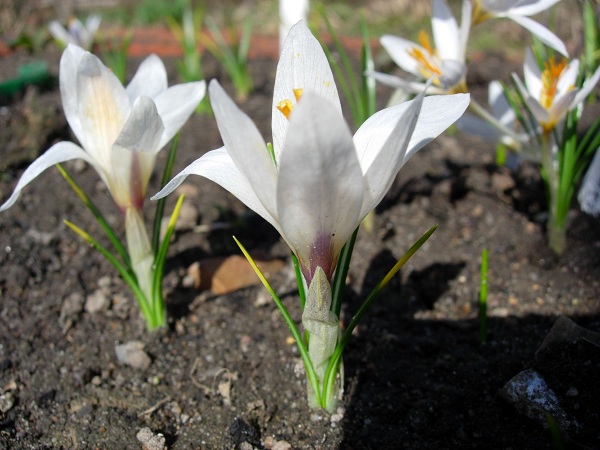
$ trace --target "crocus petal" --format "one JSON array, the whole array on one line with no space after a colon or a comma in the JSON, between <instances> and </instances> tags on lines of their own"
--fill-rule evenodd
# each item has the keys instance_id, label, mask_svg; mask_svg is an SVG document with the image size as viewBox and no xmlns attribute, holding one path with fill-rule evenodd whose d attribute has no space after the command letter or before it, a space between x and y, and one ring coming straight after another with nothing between
<instances>
[{"instance_id":1,"label":"crocus petal","mask_svg":"<svg viewBox=\"0 0 600 450\"><path fill-rule=\"evenodd\" d=\"M511 14L507 14L506 17L512 20L525 28L538 38L541 41L546 45L554 49L566 57L568 57L568 53L564 43L563 43L561 39L544 26L530 18L518 15Z\"/></svg>"},{"instance_id":2,"label":"crocus petal","mask_svg":"<svg viewBox=\"0 0 600 450\"><path fill-rule=\"evenodd\" d=\"M130 103L123 87L114 74L99 61L97 57L86 52L81 59L78 72L77 85L77 93L79 108L79 117L81 125L82 135L78 137L84 149L96 160L98 165L108 172L111 166L111 149L130 113L131 107Z\"/></svg>"},{"instance_id":3,"label":"crocus petal","mask_svg":"<svg viewBox=\"0 0 600 450\"><path fill-rule=\"evenodd\" d=\"M444 59L441 65L442 76L439 78L442 89L448 91L453 87L459 84L464 78L466 74L466 67L464 63L458 60Z\"/></svg>"},{"instance_id":4,"label":"crocus petal","mask_svg":"<svg viewBox=\"0 0 600 450\"><path fill-rule=\"evenodd\" d=\"M159 145L159 149L172 139L189 118L205 95L206 89L206 83L202 81L176 85L169 88L153 98L164 125L164 131Z\"/></svg>"},{"instance_id":5,"label":"crocus petal","mask_svg":"<svg viewBox=\"0 0 600 450\"><path fill-rule=\"evenodd\" d=\"M397 156L393 156L392 147L386 148L392 155L386 164L394 167L396 173L417 151L440 134L460 117L468 106L470 99L469 94L454 94L428 97L424 98L421 107L421 112L413 129L406 149ZM370 168L376 164L385 166L385 159L379 156L384 150L385 145L394 145L394 138L390 136L398 136L402 130L404 119L412 116L414 110L404 117L417 99L380 111L369 118L359 129L354 136L354 142L363 174L380 172L386 168ZM373 195L371 201L372 205L363 205L361 213L366 214L379 202L387 190L386 186L389 180L383 178L378 181L377 176L371 175L367 183L372 190L379 183L377 195ZM407 133L409 128L404 129Z\"/></svg>"},{"instance_id":6,"label":"crocus petal","mask_svg":"<svg viewBox=\"0 0 600 450\"><path fill-rule=\"evenodd\" d=\"M86 52L81 48L75 45L68 45L61 57L60 61L59 78L62 106L68 123L80 143L84 138L79 115L79 107L77 93L77 81L78 71L81 60Z\"/></svg>"},{"instance_id":7,"label":"crocus petal","mask_svg":"<svg viewBox=\"0 0 600 450\"><path fill-rule=\"evenodd\" d=\"M144 95L153 98L157 96L162 92L166 90L168 86L166 69L161 59L153 53L142 62L133 78L126 89L127 94L132 104L139 96Z\"/></svg>"},{"instance_id":8,"label":"crocus petal","mask_svg":"<svg viewBox=\"0 0 600 450\"><path fill-rule=\"evenodd\" d=\"M102 19L100 15L96 14L91 14L93 15L88 16L85 23L85 27L87 31L91 41L93 41L93 39L99 28ZM91 45L94 42L90 42Z\"/></svg>"},{"instance_id":9,"label":"crocus petal","mask_svg":"<svg viewBox=\"0 0 600 450\"><path fill-rule=\"evenodd\" d=\"M429 94L446 94L444 90L431 85L427 87L427 83L409 81L396 76L374 71L368 71L367 75L380 82L396 89L402 89L414 93L422 92L426 87Z\"/></svg>"},{"instance_id":10,"label":"crocus petal","mask_svg":"<svg viewBox=\"0 0 600 450\"><path fill-rule=\"evenodd\" d=\"M466 49L468 41L472 20L473 6L471 1L463 1L461 11L461 22L459 39L460 45L460 60L464 62L466 57Z\"/></svg>"},{"instance_id":11,"label":"crocus petal","mask_svg":"<svg viewBox=\"0 0 600 450\"><path fill-rule=\"evenodd\" d=\"M120 134L112 148L112 169L109 181L109 188L116 202L120 207L125 208L131 203L136 207L141 208L146 191L147 185L155 164L156 154L159 149L158 145L164 128L154 103L149 97L143 96L137 99L133 106L132 111Z\"/></svg>"},{"instance_id":12,"label":"crocus petal","mask_svg":"<svg viewBox=\"0 0 600 450\"><path fill-rule=\"evenodd\" d=\"M277 217L276 200L275 196L277 179L277 171L267 150L267 146L258 130L249 117L238 108L221 87L216 80L212 80L209 87L211 103L223 141L233 161L239 170L249 182L263 206L272 217Z\"/></svg>"},{"instance_id":13,"label":"crocus petal","mask_svg":"<svg viewBox=\"0 0 600 450\"><path fill-rule=\"evenodd\" d=\"M257 213L273 226L281 233L281 230L275 218L265 209L247 178L239 170L231 158L224 146L222 148L208 152L200 158L195 161L174 177L161 191L151 198L151 200L157 200L166 196L172 192L190 175L197 175L205 177L218 184L235 196L249 208Z\"/></svg>"},{"instance_id":14,"label":"crocus petal","mask_svg":"<svg viewBox=\"0 0 600 450\"><path fill-rule=\"evenodd\" d=\"M299 21L291 29L285 41L277 67L275 80L272 111L272 122L273 144L277 162L278 161L286 136L289 123L287 118L276 108L281 101L288 100L295 102L293 89L301 89L305 92L315 92L329 100L341 114L341 106L334 78L326 56L319 42L311 33L303 21Z\"/></svg>"},{"instance_id":15,"label":"crocus petal","mask_svg":"<svg viewBox=\"0 0 600 450\"><path fill-rule=\"evenodd\" d=\"M575 99L576 99L578 91L572 90L567 92L563 95L557 98L555 98L549 112L550 116L557 122L561 120L567 113L572 105L576 105Z\"/></svg>"},{"instance_id":16,"label":"crocus petal","mask_svg":"<svg viewBox=\"0 0 600 450\"><path fill-rule=\"evenodd\" d=\"M510 128L516 117L515 113L504 94L504 91L500 82L494 80L489 84L488 97L488 102L492 110L493 116L497 118L500 123Z\"/></svg>"},{"instance_id":17,"label":"crocus petal","mask_svg":"<svg viewBox=\"0 0 600 450\"><path fill-rule=\"evenodd\" d=\"M306 93L290 116L290 125L281 158L277 191L277 207L280 225L287 240L296 251L301 266L313 269L320 265L327 275L331 276L336 259L342 247L358 225L363 193L362 174L349 129L336 107L327 100L315 94Z\"/></svg>"},{"instance_id":18,"label":"crocus petal","mask_svg":"<svg viewBox=\"0 0 600 450\"><path fill-rule=\"evenodd\" d=\"M582 182L581 188L578 194L578 200L583 211L591 215L597 216L600 215L600 149L597 149L593 159Z\"/></svg>"},{"instance_id":19,"label":"crocus petal","mask_svg":"<svg viewBox=\"0 0 600 450\"><path fill-rule=\"evenodd\" d=\"M448 59L461 60L458 26L455 18L444 0L433 0L432 7L432 29L435 46L442 60Z\"/></svg>"},{"instance_id":20,"label":"crocus petal","mask_svg":"<svg viewBox=\"0 0 600 450\"><path fill-rule=\"evenodd\" d=\"M582 87L578 92L574 100L571 105L571 109L577 105L583 101L590 93L594 88L600 79L600 65L591 77L585 81Z\"/></svg>"},{"instance_id":21,"label":"crocus petal","mask_svg":"<svg viewBox=\"0 0 600 450\"><path fill-rule=\"evenodd\" d=\"M53 38L57 41L65 45L69 44L73 44L75 43L73 38L67 30L57 21L51 21L48 26L48 29Z\"/></svg>"},{"instance_id":22,"label":"crocus petal","mask_svg":"<svg viewBox=\"0 0 600 450\"><path fill-rule=\"evenodd\" d=\"M428 52L421 46L415 43L400 37L391 35L385 35L380 38L380 42L382 46L387 52L395 63L402 69L407 72L417 76L422 77L417 60L408 53L415 47L425 54Z\"/></svg>"},{"instance_id":23,"label":"crocus petal","mask_svg":"<svg viewBox=\"0 0 600 450\"><path fill-rule=\"evenodd\" d=\"M512 3L516 5L508 9L508 13L512 15L529 16L537 14L549 8L561 0L549 0L525 1L513 1Z\"/></svg>"},{"instance_id":24,"label":"crocus petal","mask_svg":"<svg viewBox=\"0 0 600 450\"><path fill-rule=\"evenodd\" d=\"M557 95L561 95L567 92L572 90L576 85L578 75L579 71L579 60L574 59L564 68L558 80L557 87Z\"/></svg>"},{"instance_id":25,"label":"crocus petal","mask_svg":"<svg viewBox=\"0 0 600 450\"><path fill-rule=\"evenodd\" d=\"M0 207L1 212L11 207L16 201L22 189L45 170L55 164L75 159L82 159L93 165L94 162L80 146L70 142L60 142L54 145L32 163L25 171L18 182L10 198Z\"/></svg>"},{"instance_id":26,"label":"crocus petal","mask_svg":"<svg viewBox=\"0 0 600 450\"><path fill-rule=\"evenodd\" d=\"M369 161L361 162L361 169L363 170L365 183L365 191L360 215L361 219L379 203L385 195L403 164L406 151L413 131L416 125L424 97L424 91L413 100L395 108L404 110L395 122L391 131L382 133L386 135L385 141L378 151L369 153L368 156L375 156ZM384 112L364 126L368 129L362 131L361 136L365 133L370 134L378 133L380 128L386 129L385 121L390 119ZM358 142L362 144L355 136L355 146ZM380 118L384 123L378 123ZM368 163L367 168L363 164ZM405 104L408 107L402 108Z\"/></svg>"},{"instance_id":27,"label":"crocus petal","mask_svg":"<svg viewBox=\"0 0 600 450\"><path fill-rule=\"evenodd\" d=\"M523 70L524 78L527 89L531 96L539 101L542 94L543 85L541 79L541 73L533 52L528 48L526 52Z\"/></svg>"}]
</instances>

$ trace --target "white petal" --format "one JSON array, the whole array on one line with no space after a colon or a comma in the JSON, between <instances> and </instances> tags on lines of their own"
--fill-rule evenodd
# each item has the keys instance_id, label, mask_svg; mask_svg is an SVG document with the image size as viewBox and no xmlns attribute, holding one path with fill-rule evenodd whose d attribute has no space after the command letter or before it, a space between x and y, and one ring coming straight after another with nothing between
<instances>
[{"instance_id":1,"label":"white petal","mask_svg":"<svg viewBox=\"0 0 600 450\"><path fill-rule=\"evenodd\" d=\"M419 69L419 66L417 62L409 53L412 49L416 48L425 54L427 54L427 52L422 46L403 38L391 35L385 35L380 38L380 43L388 53L392 59L399 67L405 71L421 78L423 77Z\"/></svg>"},{"instance_id":2,"label":"white petal","mask_svg":"<svg viewBox=\"0 0 600 450\"><path fill-rule=\"evenodd\" d=\"M69 32L57 21L51 21L48 26L48 29L53 38L60 43L64 45L71 44L75 44L75 41Z\"/></svg>"},{"instance_id":3,"label":"white petal","mask_svg":"<svg viewBox=\"0 0 600 450\"><path fill-rule=\"evenodd\" d=\"M410 81L391 75L378 72L370 71L367 75L384 84L397 89L402 89L414 93L422 92L426 87L428 94L445 94L445 91L435 86L429 86L425 83L415 82Z\"/></svg>"},{"instance_id":4,"label":"white petal","mask_svg":"<svg viewBox=\"0 0 600 450\"><path fill-rule=\"evenodd\" d=\"M556 95L559 96L573 89L576 84L579 71L579 61L576 59L574 59L565 67L563 71L560 75L557 85L557 90Z\"/></svg>"},{"instance_id":5,"label":"white petal","mask_svg":"<svg viewBox=\"0 0 600 450\"><path fill-rule=\"evenodd\" d=\"M512 20L525 28L533 34L546 45L554 49L566 57L568 57L568 53L562 40L541 24L527 17L511 14L505 16Z\"/></svg>"},{"instance_id":6,"label":"white petal","mask_svg":"<svg viewBox=\"0 0 600 450\"><path fill-rule=\"evenodd\" d=\"M469 94L455 94L426 97L423 102L418 120L409 142L406 154L403 159L402 165L417 151L440 134L460 117L469 105L470 98ZM410 106L412 101L410 101L378 112L368 119L354 135L354 141L358 157L363 173L366 173L392 132L398 121Z\"/></svg>"},{"instance_id":7,"label":"white petal","mask_svg":"<svg viewBox=\"0 0 600 450\"><path fill-rule=\"evenodd\" d=\"M306 92L315 92L329 100L341 112L341 107L339 97L333 75L326 56L319 42L311 33L302 20L292 27L285 41L277 67L275 80L272 111L272 121L273 143L277 161L278 161L288 128L289 121L276 107L281 101L289 100L295 103L295 99L293 89L302 89Z\"/></svg>"},{"instance_id":8,"label":"white petal","mask_svg":"<svg viewBox=\"0 0 600 450\"><path fill-rule=\"evenodd\" d=\"M433 0L432 7L432 29L435 46L442 60L451 59L460 61L462 59L458 27L457 23L448 6L444 0Z\"/></svg>"},{"instance_id":9,"label":"white petal","mask_svg":"<svg viewBox=\"0 0 600 450\"><path fill-rule=\"evenodd\" d=\"M172 139L190 117L204 96L206 91L206 83L202 81L176 85L169 88L153 98L160 116L164 125L164 131L159 145L159 149Z\"/></svg>"},{"instance_id":10,"label":"white petal","mask_svg":"<svg viewBox=\"0 0 600 450\"><path fill-rule=\"evenodd\" d=\"M469 94L454 94L428 97L424 98L420 113L413 131L409 136L409 141L405 149L401 146L401 134L410 132L411 127L407 127L408 120L418 109L415 100L382 110L370 117L361 127L354 136L354 141L363 174L371 173L368 179L369 188L375 193L371 195L370 205L363 205L361 213L366 214L383 198L393 179L374 175L387 170L386 165L395 172L393 177L413 154L440 134L460 117L468 106L470 99ZM387 151L391 156L381 156ZM393 148L394 142L396 146L395 153Z\"/></svg>"},{"instance_id":11,"label":"white petal","mask_svg":"<svg viewBox=\"0 0 600 450\"><path fill-rule=\"evenodd\" d=\"M501 83L496 80L492 80L489 85L488 96L488 102L492 110L493 116L502 124L510 128L516 118L516 114L510 105L505 95Z\"/></svg>"},{"instance_id":12,"label":"white petal","mask_svg":"<svg viewBox=\"0 0 600 450\"><path fill-rule=\"evenodd\" d=\"M344 244L358 225L363 193L363 177L349 130L337 108L326 99L314 94L306 93L290 116L290 125L281 158L277 191L277 207L280 223L284 236L296 251L302 267L320 265L330 277L331 265ZM331 251L329 260L324 255Z\"/></svg>"},{"instance_id":13,"label":"white petal","mask_svg":"<svg viewBox=\"0 0 600 450\"><path fill-rule=\"evenodd\" d=\"M464 63L466 59L466 49L468 41L472 19L472 12L473 6L471 1L462 1L461 18L461 23L459 40L460 44L460 60Z\"/></svg>"},{"instance_id":14,"label":"white petal","mask_svg":"<svg viewBox=\"0 0 600 450\"><path fill-rule=\"evenodd\" d=\"M365 192L360 216L362 220L382 199L390 187L398 172L403 165L405 154L419 115L423 100L424 91L414 100L395 107L403 112L395 118L395 124L386 111L377 113L358 130L355 137L355 146L366 145L365 154L358 150L364 156L368 156L367 160L361 160L361 168L364 174L365 184ZM377 139L381 139L383 143L381 146Z\"/></svg>"},{"instance_id":15,"label":"white petal","mask_svg":"<svg viewBox=\"0 0 600 450\"><path fill-rule=\"evenodd\" d=\"M151 200L157 200L166 196L172 192L190 175L198 175L207 178L216 183L234 195L249 208L254 211L266 220L280 232L281 231L276 220L264 207L254 191L252 186L248 180L239 170L224 147L208 152L200 158L195 161L172 179L161 191L151 198Z\"/></svg>"},{"instance_id":16,"label":"white petal","mask_svg":"<svg viewBox=\"0 0 600 450\"><path fill-rule=\"evenodd\" d=\"M541 79L541 72L533 52L528 48L526 52L523 71L524 71L524 78L528 93L534 98L540 101L542 93L543 85Z\"/></svg>"},{"instance_id":17,"label":"white petal","mask_svg":"<svg viewBox=\"0 0 600 450\"><path fill-rule=\"evenodd\" d=\"M133 78L126 89L130 102L133 103L139 96L144 95L153 98L157 96L162 92L166 90L168 86L166 69L161 59L153 53L142 62Z\"/></svg>"},{"instance_id":18,"label":"white petal","mask_svg":"<svg viewBox=\"0 0 600 450\"><path fill-rule=\"evenodd\" d=\"M510 8L507 12L512 15L529 16L537 14L549 8L561 0L536 0L538 1L512 2L517 4L515 6Z\"/></svg>"},{"instance_id":19,"label":"white petal","mask_svg":"<svg viewBox=\"0 0 600 450\"><path fill-rule=\"evenodd\" d=\"M443 89L447 91L456 86L465 78L466 74L466 66L461 61L445 59L442 63L441 67L442 75L440 78L440 83Z\"/></svg>"},{"instance_id":20,"label":"white petal","mask_svg":"<svg viewBox=\"0 0 600 450\"><path fill-rule=\"evenodd\" d=\"M78 113L81 125L82 136L78 136L83 147L91 157L95 159L98 165L106 171L110 171L111 163L111 149L130 113L131 107L128 98L122 85L112 72L107 68L93 55L86 52L83 56L79 65L77 81Z\"/></svg>"},{"instance_id":21,"label":"white petal","mask_svg":"<svg viewBox=\"0 0 600 450\"><path fill-rule=\"evenodd\" d=\"M59 73L59 81L62 105L67 121L78 140L81 142L84 138L79 115L79 109L77 91L77 84L78 70L81 60L86 52L80 47L73 45L68 45L61 57Z\"/></svg>"},{"instance_id":22,"label":"white petal","mask_svg":"<svg viewBox=\"0 0 600 450\"><path fill-rule=\"evenodd\" d=\"M596 216L600 215L600 150L597 149L594 157L582 182L581 188L578 194L578 200L583 211L589 214Z\"/></svg>"},{"instance_id":23,"label":"white petal","mask_svg":"<svg viewBox=\"0 0 600 450\"><path fill-rule=\"evenodd\" d=\"M0 211L4 211L13 205L16 201L22 189L45 170L55 164L75 159L82 159L94 165L94 161L88 156L84 150L75 144L70 142L60 142L54 145L32 163L25 171L18 182L10 198L0 207Z\"/></svg>"},{"instance_id":24,"label":"white petal","mask_svg":"<svg viewBox=\"0 0 600 450\"><path fill-rule=\"evenodd\" d=\"M156 155L159 149L158 145L163 131L163 125L154 103L149 97L141 96L134 104L131 113L120 134L112 148L112 167L109 180L109 188L117 204L125 209L131 201L137 207L141 207L146 191L147 185L155 165Z\"/></svg>"},{"instance_id":25,"label":"white petal","mask_svg":"<svg viewBox=\"0 0 600 450\"><path fill-rule=\"evenodd\" d=\"M260 133L250 118L235 105L216 80L212 80L209 87L211 103L220 132L226 148L238 169L248 181L262 204L263 209L267 210L270 216L277 218L276 195L277 172L268 152L267 147Z\"/></svg>"},{"instance_id":26,"label":"white petal","mask_svg":"<svg viewBox=\"0 0 600 450\"><path fill-rule=\"evenodd\" d=\"M585 99L590 93L594 88L600 79L600 65L591 77L585 81L581 89L577 93L576 97L571 105L571 108L575 107L578 104L585 100Z\"/></svg>"}]
</instances>

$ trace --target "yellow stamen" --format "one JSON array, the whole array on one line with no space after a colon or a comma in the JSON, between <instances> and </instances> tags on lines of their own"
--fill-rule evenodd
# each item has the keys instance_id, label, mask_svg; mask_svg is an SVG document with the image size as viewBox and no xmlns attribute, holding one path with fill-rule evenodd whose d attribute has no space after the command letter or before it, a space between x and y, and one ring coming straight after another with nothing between
<instances>
[{"instance_id":1,"label":"yellow stamen","mask_svg":"<svg viewBox=\"0 0 600 450\"><path fill-rule=\"evenodd\" d=\"M542 90L540 102L543 107L547 109L551 107L553 101L557 91L557 87L560 77L567 65L566 59L562 58L557 62L554 56L544 63L544 69L541 75L542 86Z\"/></svg>"},{"instance_id":2,"label":"yellow stamen","mask_svg":"<svg viewBox=\"0 0 600 450\"><path fill-rule=\"evenodd\" d=\"M429 78L434 75L438 77L442 75L442 72L433 59L435 55L435 49L432 47L427 34L424 30L420 30L418 39L421 46L425 51L418 47L414 47L407 52L416 61L419 66L419 70L425 78ZM438 84L440 82L436 79L434 83Z\"/></svg>"},{"instance_id":3,"label":"yellow stamen","mask_svg":"<svg viewBox=\"0 0 600 450\"><path fill-rule=\"evenodd\" d=\"M277 108L288 120L290 115L293 108L293 104L292 103L289 99L285 99L285 100L280 101L278 105L277 104Z\"/></svg>"},{"instance_id":4,"label":"yellow stamen","mask_svg":"<svg viewBox=\"0 0 600 450\"><path fill-rule=\"evenodd\" d=\"M280 101L276 108L288 119L294 107L294 105L291 100L287 99L283 99L285 100ZM296 102L299 101L303 93L303 88L294 88L293 91Z\"/></svg>"},{"instance_id":5,"label":"yellow stamen","mask_svg":"<svg viewBox=\"0 0 600 450\"><path fill-rule=\"evenodd\" d=\"M435 52L433 48L430 43L429 36L425 31L421 29L419 33L418 40L422 47L427 51L430 56L433 56Z\"/></svg>"}]
</instances>

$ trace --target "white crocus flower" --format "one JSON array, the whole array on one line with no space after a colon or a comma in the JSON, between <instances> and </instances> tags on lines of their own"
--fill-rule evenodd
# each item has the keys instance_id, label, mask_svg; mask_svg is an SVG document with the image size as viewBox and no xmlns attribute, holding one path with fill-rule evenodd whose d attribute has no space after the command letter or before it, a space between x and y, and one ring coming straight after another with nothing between
<instances>
[{"instance_id":1,"label":"white crocus flower","mask_svg":"<svg viewBox=\"0 0 600 450\"><path fill-rule=\"evenodd\" d=\"M113 73L93 55L74 45L69 45L63 54L60 63L60 89L65 116L81 146L71 142L60 142L54 145L28 167L17 184L11 197L0 207L1 212L14 204L23 188L48 167L73 159L82 159L93 166L107 186L117 204L124 214L126 235L131 262L137 276L139 284L146 296L151 299L152 264L154 257L143 221L141 209L158 151L168 142L183 125L194 111L205 92L205 82L188 83L168 88L165 66L157 56L151 55L143 62L129 85L125 89Z\"/></svg>"},{"instance_id":2,"label":"white crocus flower","mask_svg":"<svg viewBox=\"0 0 600 450\"><path fill-rule=\"evenodd\" d=\"M225 146L202 156L174 178L155 198L160 198L171 192L190 174L200 175L212 180L228 190L277 229L297 257L307 289L306 302L302 318L305 329L310 335L308 350L321 390L327 364L336 345L339 333L338 317L330 310L332 300L330 285L341 249L364 218L382 199L402 166L416 151L443 131L463 113L469 103L469 95L463 94L423 99L423 93L415 100L378 112L365 122L353 137L344 119L333 76L322 48L303 23L299 22L289 32L277 67L273 105L273 159L267 149L267 145L251 119L237 107L217 82L213 80L209 87L211 103ZM310 405L316 408L318 404L311 385L308 392ZM334 409L336 394L326 400L328 410Z\"/></svg>"},{"instance_id":3,"label":"white crocus flower","mask_svg":"<svg viewBox=\"0 0 600 450\"><path fill-rule=\"evenodd\" d=\"M59 21L52 21L48 26L50 32L54 39L59 42L65 47L69 44L76 45L86 50L90 50L92 46L102 18L98 15L91 15L86 18L85 24L78 19L73 17L68 20L66 29Z\"/></svg>"},{"instance_id":4,"label":"white crocus flower","mask_svg":"<svg viewBox=\"0 0 600 450\"><path fill-rule=\"evenodd\" d=\"M365 122L353 137L342 115L339 99L331 70L322 49L303 22L298 22L289 33L277 68L272 126L275 164L267 150L267 145L251 119L236 106L216 81L212 81L209 87L211 102L225 146L207 153L178 174L154 199L167 196L190 174L201 175L214 181L232 193L277 229L298 257L305 279L309 285L318 266L331 279L341 248L364 218L382 199L402 166L412 155L458 119L468 105L469 96L465 94L418 99L378 112Z\"/></svg>"},{"instance_id":5,"label":"white crocus flower","mask_svg":"<svg viewBox=\"0 0 600 450\"><path fill-rule=\"evenodd\" d=\"M129 85L125 89L110 69L104 66L97 57L76 46L69 45L64 52L60 62L60 90L65 116L80 145L70 142L60 142L54 145L34 162L23 174L10 198L0 208L1 212L14 204L23 188L48 167L73 159L83 159L92 165L106 184L118 206L124 211L129 205L140 209L158 152L169 141L188 119L205 93L205 82L181 84L168 88L166 70L161 60L155 55L151 55L143 62Z\"/></svg>"},{"instance_id":6,"label":"white crocus flower","mask_svg":"<svg viewBox=\"0 0 600 450\"><path fill-rule=\"evenodd\" d=\"M575 59L569 62L562 58L558 60L553 57L544 63L544 69L540 70L532 51L527 49L524 65L524 75L525 85L516 77L517 85L529 108L544 132L549 132L559 124L568 112L581 103L589 94L600 79L600 66L595 72L583 85L580 90L576 85L579 68L579 61Z\"/></svg>"},{"instance_id":7,"label":"white crocus flower","mask_svg":"<svg viewBox=\"0 0 600 450\"><path fill-rule=\"evenodd\" d=\"M423 29L419 34L419 43L415 43L400 37L389 35L382 36L380 41L395 63L403 70L415 76L424 82L413 82L394 76L377 72L370 72L369 75L381 82L390 86L416 93L423 91L426 85L425 80L433 79L433 85L428 88L428 93L439 94L466 92L466 70L465 55L471 20L471 2L463 1L462 8L461 26L459 27L447 4L444 0L432 0L432 18L433 46L428 35Z\"/></svg>"},{"instance_id":8,"label":"white crocus flower","mask_svg":"<svg viewBox=\"0 0 600 450\"><path fill-rule=\"evenodd\" d=\"M564 43L555 34L539 23L528 17L545 11L561 0L474 0L473 12L472 19L474 24L480 23L486 20L494 18L507 18L522 26L538 38L542 42L565 56L569 56Z\"/></svg>"}]
</instances>

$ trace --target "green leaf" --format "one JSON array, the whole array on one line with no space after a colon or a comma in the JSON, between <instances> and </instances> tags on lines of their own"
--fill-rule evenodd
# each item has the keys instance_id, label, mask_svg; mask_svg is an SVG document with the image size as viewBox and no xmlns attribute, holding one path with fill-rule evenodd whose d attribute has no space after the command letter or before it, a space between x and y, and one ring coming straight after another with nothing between
<instances>
[{"instance_id":1,"label":"green leaf","mask_svg":"<svg viewBox=\"0 0 600 450\"><path fill-rule=\"evenodd\" d=\"M83 230L66 219L64 223L72 230L104 256L115 268L123 279L131 289L149 326L153 323L153 316L147 299L141 290L134 275L130 273L123 263L122 263L94 238Z\"/></svg>"},{"instance_id":2,"label":"green leaf","mask_svg":"<svg viewBox=\"0 0 600 450\"><path fill-rule=\"evenodd\" d=\"M429 238L436 230L438 226L434 226L427 231L398 261L383 279L378 284L363 302L349 324L337 346L329 362L323 385L323 392L321 397L323 401L327 401L334 390L334 385L337 372L344 349L348 342L353 331L364 314L384 287L388 284L391 279L414 254Z\"/></svg>"},{"instance_id":3,"label":"green leaf","mask_svg":"<svg viewBox=\"0 0 600 450\"><path fill-rule=\"evenodd\" d=\"M100 211L90 198L81 188L66 169L59 164L55 164L58 170L85 205L93 214L116 251L119 255L130 274L134 276L127 250L112 228L108 223Z\"/></svg>"},{"instance_id":4,"label":"green leaf","mask_svg":"<svg viewBox=\"0 0 600 450\"><path fill-rule=\"evenodd\" d=\"M277 295L251 256L237 238L234 235L233 238L248 261L258 277L273 299L276 305L280 311L295 341L302 358L309 381L315 393L316 398L320 403L319 381L309 356L307 347L297 327L283 303Z\"/></svg>"}]
</instances>

